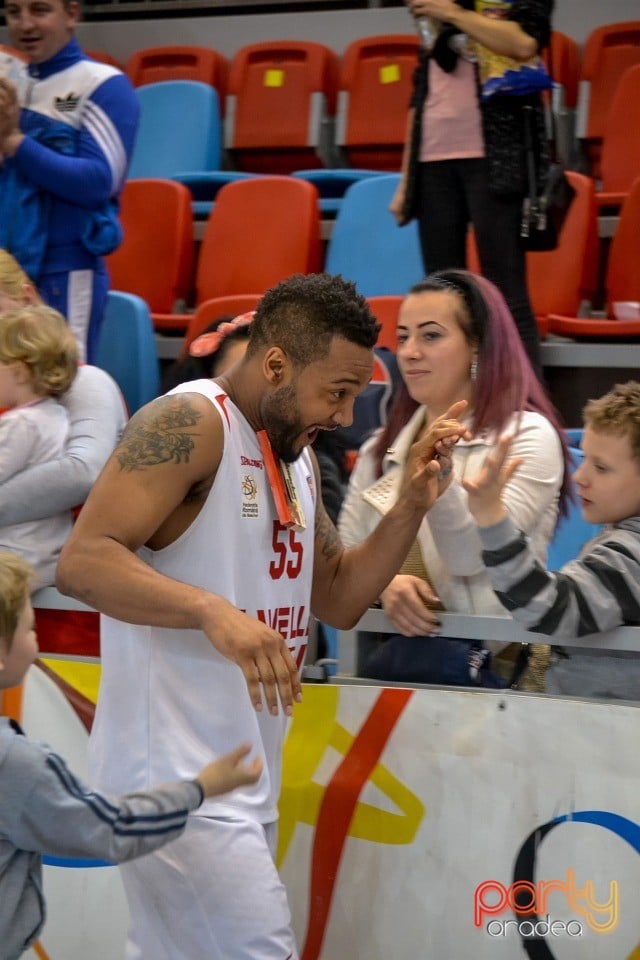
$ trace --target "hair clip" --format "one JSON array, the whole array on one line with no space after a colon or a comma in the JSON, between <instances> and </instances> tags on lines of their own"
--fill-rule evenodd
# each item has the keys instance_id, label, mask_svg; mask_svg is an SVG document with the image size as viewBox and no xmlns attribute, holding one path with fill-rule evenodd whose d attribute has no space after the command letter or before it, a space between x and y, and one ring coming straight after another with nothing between
<instances>
[{"instance_id":1,"label":"hair clip","mask_svg":"<svg viewBox=\"0 0 640 960\"><path fill-rule=\"evenodd\" d=\"M228 321L223 322L213 331L201 334L191 342L188 352L190 357L204 357L214 354L219 348L224 339L238 330L251 324L255 315L255 311L250 311L239 315Z\"/></svg>"}]
</instances>

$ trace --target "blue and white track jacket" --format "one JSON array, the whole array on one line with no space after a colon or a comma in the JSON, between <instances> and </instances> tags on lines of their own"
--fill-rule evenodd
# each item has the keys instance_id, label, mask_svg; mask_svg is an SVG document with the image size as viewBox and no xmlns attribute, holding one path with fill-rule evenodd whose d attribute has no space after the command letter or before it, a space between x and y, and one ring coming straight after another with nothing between
<instances>
[{"instance_id":1,"label":"blue and white track jacket","mask_svg":"<svg viewBox=\"0 0 640 960\"><path fill-rule=\"evenodd\" d=\"M20 126L25 138L14 157L5 159L0 170L0 243L13 253L33 279L51 273L94 268L100 255L112 251L120 237L116 220L117 200L125 179L139 120L139 101L129 81L117 68L88 59L74 38L55 56L42 64L31 64L15 70L22 109Z\"/></svg>"}]
</instances>

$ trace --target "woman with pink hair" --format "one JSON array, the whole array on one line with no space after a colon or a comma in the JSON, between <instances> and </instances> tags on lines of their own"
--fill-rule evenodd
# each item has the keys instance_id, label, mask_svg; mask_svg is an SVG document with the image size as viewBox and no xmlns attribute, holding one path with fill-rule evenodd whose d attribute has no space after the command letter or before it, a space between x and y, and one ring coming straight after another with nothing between
<instances>
[{"instance_id":1,"label":"woman with pink hair","mask_svg":"<svg viewBox=\"0 0 640 960\"><path fill-rule=\"evenodd\" d=\"M505 503L517 526L530 536L533 548L543 564L559 515L565 512L570 492L570 459L560 420L535 375L503 296L490 281L462 270L446 270L432 274L409 291L399 311L397 358L403 382L395 397L386 426L362 445L340 516L339 531L346 547L364 539L401 494L404 468L409 449L429 424L455 401L464 400L468 403L466 421L474 439L458 441L452 453L453 471L441 477L439 497L425 517L415 544L402 570L382 593L380 603L398 631L374 649L358 672L371 678L409 682L506 685L520 672L520 688L542 689L541 650L525 665L520 657L517 668L504 644L494 644L493 661L477 644L438 637L438 610L499 616L505 614L491 587L482 559L482 547L461 481L476 474L487 453L504 433L513 436L509 455L524 460L505 488Z\"/></svg>"}]
</instances>

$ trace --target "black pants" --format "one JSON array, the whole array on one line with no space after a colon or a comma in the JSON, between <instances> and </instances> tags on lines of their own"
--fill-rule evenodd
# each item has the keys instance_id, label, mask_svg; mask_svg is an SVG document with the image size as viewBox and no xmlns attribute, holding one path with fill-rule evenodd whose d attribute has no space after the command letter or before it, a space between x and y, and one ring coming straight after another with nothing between
<instances>
[{"instance_id":1,"label":"black pants","mask_svg":"<svg viewBox=\"0 0 640 960\"><path fill-rule=\"evenodd\" d=\"M479 641L451 638L418 636L386 635L366 658L358 672L359 676L382 681L502 688L508 686L507 682L500 679L491 668L491 658L487 651L482 651ZM477 653L480 660L476 674L472 673L473 651Z\"/></svg>"},{"instance_id":2,"label":"black pants","mask_svg":"<svg viewBox=\"0 0 640 960\"><path fill-rule=\"evenodd\" d=\"M537 374L541 379L541 366L538 330L527 291L525 254L519 243L521 200L518 196L498 197L489 191L487 164L485 158L420 162L418 169L418 187L420 207L419 228L423 262L427 273L450 268L464 268L466 264L466 237L469 222L473 224L482 273L500 289L512 313L527 353Z\"/></svg>"}]
</instances>

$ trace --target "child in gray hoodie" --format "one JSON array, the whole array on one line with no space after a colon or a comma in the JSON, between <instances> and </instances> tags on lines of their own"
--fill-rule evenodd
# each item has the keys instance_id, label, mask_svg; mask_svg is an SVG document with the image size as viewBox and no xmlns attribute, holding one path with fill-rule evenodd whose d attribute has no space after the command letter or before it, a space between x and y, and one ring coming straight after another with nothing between
<instances>
[{"instance_id":1,"label":"child in gray hoodie","mask_svg":"<svg viewBox=\"0 0 640 960\"><path fill-rule=\"evenodd\" d=\"M184 829L189 812L200 806L204 799L256 781L260 777L262 761L242 762L252 748L246 744L208 765L191 780L176 782L114 799L90 790L68 769L64 761L46 745L28 740L16 722L2 715L0 725L0 960L15 960L37 939L46 918L42 884L42 854L98 858L118 863L143 855L178 837ZM0 691L19 685L38 653L30 595L34 572L23 559L8 553L0 553Z\"/></svg>"},{"instance_id":2,"label":"child in gray hoodie","mask_svg":"<svg viewBox=\"0 0 640 960\"><path fill-rule=\"evenodd\" d=\"M483 557L495 593L511 615L527 629L557 639L586 636L625 625L640 625L640 382L617 384L604 396L588 402L584 410L583 460L574 475L584 520L605 527L581 549L579 556L554 572L547 571L536 560L524 535L508 518L500 496L506 482L522 461L509 457L509 437L502 438L475 478L463 481L483 546ZM640 659L611 654L594 658L587 648L572 653L563 671L558 664L556 688L547 692L640 701Z\"/></svg>"}]
</instances>

